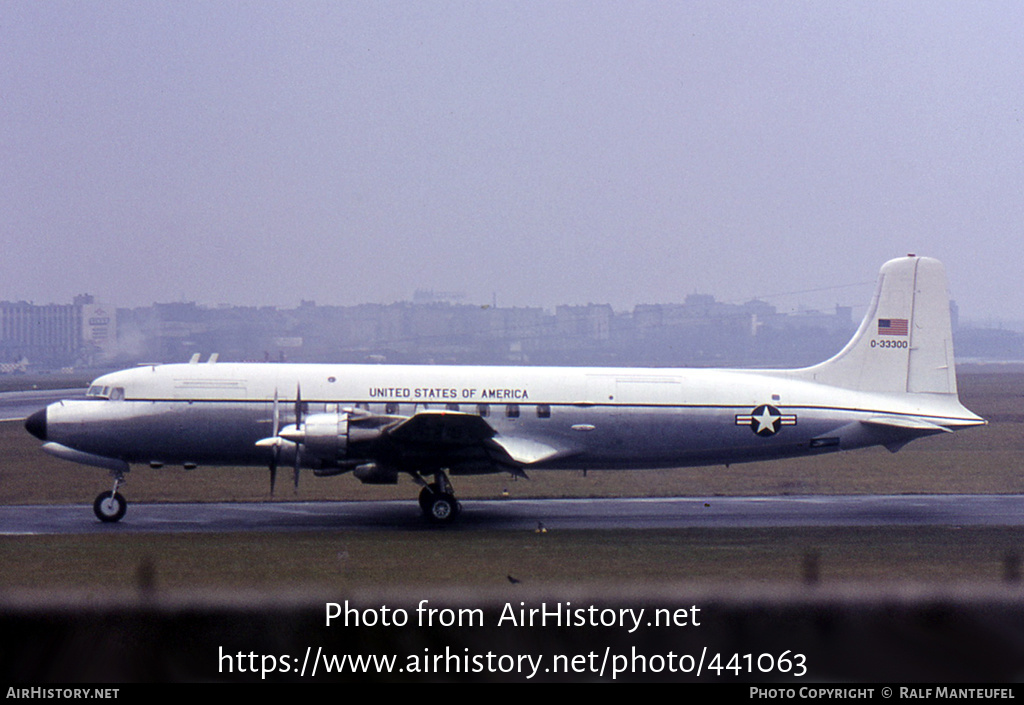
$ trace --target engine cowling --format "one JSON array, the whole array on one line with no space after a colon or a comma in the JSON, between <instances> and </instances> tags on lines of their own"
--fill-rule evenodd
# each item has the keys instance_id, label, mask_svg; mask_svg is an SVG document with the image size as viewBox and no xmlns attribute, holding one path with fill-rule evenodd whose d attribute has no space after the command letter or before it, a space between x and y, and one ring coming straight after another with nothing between
<instances>
[{"instance_id":1,"label":"engine cowling","mask_svg":"<svg viewBox=\"0 0 1024 705\"><path fill-rule=\"evenodd\" d=\"M311 455L325 461L332 462L348 460L354 457L362 457L359 453L360 447L374 440L382 434L380 428L367 428L352 424L348 413L320 413L307 416L299 428L293 425L281 430L279 436L302 445L302 453Z\"/></svg>"}]
</instances>

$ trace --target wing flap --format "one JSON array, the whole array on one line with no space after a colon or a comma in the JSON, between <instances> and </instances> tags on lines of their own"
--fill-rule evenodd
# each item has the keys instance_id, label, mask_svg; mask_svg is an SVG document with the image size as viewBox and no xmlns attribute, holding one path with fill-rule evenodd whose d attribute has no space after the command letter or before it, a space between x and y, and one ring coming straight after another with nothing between
<instances>
[{"instance_id":1,"label":"wing flap","mask_svg":"<svg viewBox=\"0 0 1024 705\"><path fill-rule=\"evenodd\" d=\"M498 446L515 462L524 465L530 465L553 459L562 455L561 451L546 444L528 439L505 436L495 436L491 441Z\"/></svg>"}]
</instances>

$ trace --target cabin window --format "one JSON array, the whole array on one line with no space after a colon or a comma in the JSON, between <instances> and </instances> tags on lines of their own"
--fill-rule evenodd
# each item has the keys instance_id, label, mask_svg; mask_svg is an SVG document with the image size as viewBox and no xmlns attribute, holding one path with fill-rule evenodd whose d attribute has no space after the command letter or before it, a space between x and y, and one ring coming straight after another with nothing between
<instances>
[{"instance_id":1,"label":"cabin window","mask_svg":"<svg viewBox=\"0 0 1024 705\"><path fill-rule=\"evenodd\" d=\"M550 405L546 404L539 404L536 408L536 413L538 418L550 418L551 414L551 410Z\"/></svg>"},{"instance_id":2,"label":"cabin window","mask_svg":"<svg viewBox=\"0 0 1024 705\"><path fill-rule=\"evenodd\" d=\"M480 417L489 417L489 404L477 404L477 412Z\"/></svg>"},{"instance_id":3,"label":"cabin window","mask_svg":"<svg viewBox=\"0 0 1024 705\"><path fill-rule=\"evenodd\" d=\"M123 400L125 397L125 389L122 387L113 387L110 396L110 400Z\"/></svg>"},{"instance_id":4,"label":"cabin window","mask_svg":"<svg viewBox=\"0 0 1024 705\"><path fill-rule=\"evenodd\" d=\"M507 404L506 407L506 417L511 418L518 418L520 415L519 404Z\"/></svg>"}]
</instances>

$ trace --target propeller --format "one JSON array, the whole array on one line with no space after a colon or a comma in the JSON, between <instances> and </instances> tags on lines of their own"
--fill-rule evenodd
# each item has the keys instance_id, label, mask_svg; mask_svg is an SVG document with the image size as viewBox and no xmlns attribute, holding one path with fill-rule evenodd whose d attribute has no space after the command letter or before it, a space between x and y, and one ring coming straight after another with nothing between
<instances>
[{"instance_id":1,"label":"propeller","mask_svg":"<svg viewBox=\"0 0 1024 705\"><path fill-rule=\"evenodd\" d=\"M295 423L296 429L301 431L302 427L302 413L301 388L297 382L295 409ZM294 490L296 494L299 482L299 476L301 464L301 443L297 443L295 451L294 468Z\"/></svg>"},{"instance_id":2,"label":"propeller","mask_svg":"<svg viewBox=\"0 0 1024 705\"><path fill-rule=\"evenodd\" d=\"M271 451L270 470L270 486L271 496L273 496L275 486L277 469L280 455L280 443L276 441ZM279 398L278 391L275 387L273 402L273 426L272 437L277 440L279 429L280 419Z\"/></svg>"},{"instance_id":3,"label":"propeller","mask_svg":"<svg viewBox=\"0 0 1024 705\"><path fill-rule=\"evenodd\" d=\"M301 396L301 387L297 385L295 405L294 409L295 423L281 428L280 398L276 388L273 399L273 432L271 436L255 442L257 446L271 448L271 458L269 462L271 494L273 495L276 482L277 471L280 461L281 447L286 444L295 444L294 471L294 486L297 493L301 463L301 449L305 434L302 427L303 421L303 404Z\"/></svg>"}]
</instances>

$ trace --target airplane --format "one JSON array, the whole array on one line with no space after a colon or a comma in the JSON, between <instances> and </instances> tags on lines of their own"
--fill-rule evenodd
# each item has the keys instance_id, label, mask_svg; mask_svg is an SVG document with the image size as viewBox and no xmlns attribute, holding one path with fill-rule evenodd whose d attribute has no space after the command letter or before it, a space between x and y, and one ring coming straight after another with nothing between
<instances>
[{"instance_id":1,"label":"airplane","mask_svg":"<svg viewBox=\"0 0 1024 705\"><path fill-rule=\"evenodd\" d=\"M26 418L26 430L44 442L42 450L59 458L110 470L114 488L97 496L93 511L102 522L120 521L128 505L118 490L132 464L196 466L200 464L267 466L273 495L278 468L291 466L296 488L302 468L322 477L352 472L363 483L394 484L405 474L421 487L418 504L430 522L451 523L461 510L449 476L505 472L525 478L527 471L689 467L808 456L870 446L883 446L895 452L914 439L987 423L959 402L945 271L939 260L909 255L883 264L868 312L848 345L827 361L800 369L722 369L303 364L200 362L197 354L189 363L148 365L103 375L90 384L84 399L58 401Z\"/></svg>"}]
</instances>

